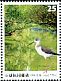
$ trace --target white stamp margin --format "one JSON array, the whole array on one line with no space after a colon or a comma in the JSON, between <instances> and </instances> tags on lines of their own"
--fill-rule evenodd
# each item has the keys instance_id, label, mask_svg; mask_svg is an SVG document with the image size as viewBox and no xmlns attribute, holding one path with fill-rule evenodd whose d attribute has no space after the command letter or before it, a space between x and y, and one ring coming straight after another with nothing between
<instances>
[{"instance_id":1,"label":"white stamp margin","mask_svg":"<svg viewBox=\"0 0 61 81\"><path fill-rule=\"evenodd\" d=\"M0 22L0 36L1 36L3 41L1 41L1 38L0 38L1 43L0 43L0 51L1 55L0 53L0 60L1 58L0 63L0 68L1 72L0 70L0 76L1 80L36 80L34 79L39 80L37 79L42 80L50 80L48 79L52 80L50 79L55 80L59 79L58 80L61 78L60 77L60 61L61 57L60 59L61 56L57 56L57 71L48 71L46 76L46 74L43 74L43 71L12 71L8 72L10 71L5 71L5 57L4 59L5 55L5 51L4 53L5 47L5 42L4 44L5 40L5 36L4 38L5 34L4 23L4 5L26 5L24 4L29 5L57 5L57 53L60 54L60 43L61 41L59 41L60 39L60 32L59 34L61 27L60 29L60 25L59 22L60 24L59 16L60 18L59 14L60 16L59 10L60 12L59 7L59 2L1 2L0 5L2 3L1 7L2 5L2 13L1 13L0 13L0 17L1 15L2 16L2 20L1 17L0 18L2 21L2 25ZM31 75L32 74L36 74L36 76L31 76L33 77L29 76L31 77L4 77L7 76L10 74L13 73L11 74L15 73L13 74L19 74L17 75L24 73L26 75L27 74ZM43 77L38 77L37 74L40 74L41 72L42 76ZM2 43L3 48L2 46L2 51L4 52L1 52L1 44ZM1 67L2 65L3 67L2 68L4 69L1 69ZM51 74L52 74L51 76L47 76ZM1 34L1 30L2 32L2 37ZM53 74L55 75L57 76L53 76ZM0 12L1 12L1 10L0 8ZM2 31L1 29L2 27Z\"/></svg>"}]
</instances>

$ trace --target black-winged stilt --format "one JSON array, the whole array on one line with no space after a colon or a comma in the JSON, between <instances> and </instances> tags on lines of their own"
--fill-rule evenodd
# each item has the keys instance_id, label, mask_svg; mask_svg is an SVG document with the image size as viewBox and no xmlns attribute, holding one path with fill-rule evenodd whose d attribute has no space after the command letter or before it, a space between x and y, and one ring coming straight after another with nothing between
<instances>
[{"instance_id":1,"label":"black-winged stilt","mask_svg":"<svg viewBox=\"0 0 61 81\"><path fill-rule=\"evenodd\" d=\"M55 53L50 49L45 48L40 45L40 39L36 38L34 41L35 45L35 49L39 55L43 56L45 59L46 60L47 57L50 57L54 55L61 55L56 53ZM50 66L46 66L46 71L45 71L47 74L47 68ZM45 62L46 62L47 61L45 61ZM46 63L46 65L47 65L47 64Z\"/></svg>"}]
</instances>

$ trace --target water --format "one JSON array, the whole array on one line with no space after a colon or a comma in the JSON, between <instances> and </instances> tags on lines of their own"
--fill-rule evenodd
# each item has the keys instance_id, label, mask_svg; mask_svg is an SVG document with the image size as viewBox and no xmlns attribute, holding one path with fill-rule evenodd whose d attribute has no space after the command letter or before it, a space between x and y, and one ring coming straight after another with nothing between
<instances>
[{"instance_id":1,"label":"water","mask_svg":"<svg viewBox=\"0 0 61 81\"><path fill-rule=\"evenodd\" d=\"M32 31L43 33L44 32L50 32L52 34L56 34L57 33L56 30L52 30L44 28L41 28L36 27L29 29Z\"/></svg>"}]
</instances>

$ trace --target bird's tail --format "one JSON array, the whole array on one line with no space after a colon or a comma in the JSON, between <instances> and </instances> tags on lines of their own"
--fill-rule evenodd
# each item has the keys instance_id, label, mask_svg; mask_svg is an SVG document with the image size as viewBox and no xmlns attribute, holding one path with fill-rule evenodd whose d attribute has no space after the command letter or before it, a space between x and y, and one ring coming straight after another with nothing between
<instances>
[{"instance_id":1,"label":"bird's tail","mask_svg":"<svg viewBox=\"0 0 61 81\"><path fill-rule=\"evenodd\" d=\"M61 54L58 54L53 52L52 54L55 55L61 55Z\"/></svg>"}]
</instances>

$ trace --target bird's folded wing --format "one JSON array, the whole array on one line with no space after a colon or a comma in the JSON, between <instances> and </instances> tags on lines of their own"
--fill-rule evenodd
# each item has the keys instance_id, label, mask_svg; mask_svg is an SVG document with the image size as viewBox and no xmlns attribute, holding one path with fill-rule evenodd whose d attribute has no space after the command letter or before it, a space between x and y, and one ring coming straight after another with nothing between
<instances>
[{"instance_id":1,"label":"bird's folded wing","mask_svg":"<svg viewBox=\"0 0 61 81\"><path fill-rule=\"evenodd\" d=\"M49 54L54 54L54 52L50 49L46 49L48 48L41 47L41 50L46 53Z\"/></svg>"}]
</instances>

